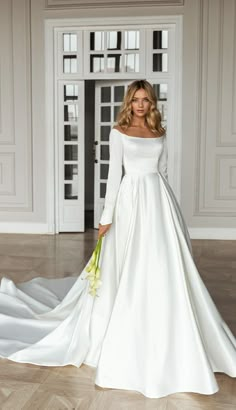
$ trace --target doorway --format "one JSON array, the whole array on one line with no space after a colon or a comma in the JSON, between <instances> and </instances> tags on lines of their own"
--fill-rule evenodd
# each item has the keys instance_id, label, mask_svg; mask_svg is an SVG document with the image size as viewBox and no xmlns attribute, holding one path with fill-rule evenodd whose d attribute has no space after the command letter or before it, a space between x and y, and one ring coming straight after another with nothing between
<instances>
[{"instance_id":1,"label":"doorway","mask_svg":"<svg viewBox=\"0 0 236 410\"><path fill-rule=\"evenodd\" d=\"M161 17L156 18L146 17L138 24L121 24L110 19L106 27L103 19L100 26L94 26L94 21L83 26L83 21L78 19L78 25L70 25L70 20L66 26L58 21L48 22L47 62L54 64L54 71L47 76L48 89L47 100L48 133L50 142L50 154L53 159L54 178L49 178L49 219L54 232L84 232L87 227L97 228L104 202L109 164L109 134L114 122L128 84L135 79L147 79L153 86L158 99L158 107L161 112L164 126L166 126L169 145L168 150L171 161L168 174L170 182L178 198L180 187L178 181L180 174L181 159L179 154L181 106L180 101L180 69L181 43L181 18L170 16L170 21L161 22ZM53 36L54 54L50 51L50 41ZM49 94L54 88L54 98ZM50 133L50 129L54 136L52 140Z\"/></svg>"}]
</instances>

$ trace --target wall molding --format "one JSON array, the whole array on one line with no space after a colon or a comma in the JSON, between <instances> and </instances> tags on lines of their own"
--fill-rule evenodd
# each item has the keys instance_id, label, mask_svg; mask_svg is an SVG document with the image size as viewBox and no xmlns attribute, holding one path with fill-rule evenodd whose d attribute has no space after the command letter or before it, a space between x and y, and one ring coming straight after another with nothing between
<instances>
[{"instance_id":1,"label":"wall molding","mask_svg":"<svg viewBox=\"0 0 236 410\"><path fill-rule=\"evenodd\" d=\"M15 196L16 194L15 178L16 162L16 157L15 152L0 152L1 177L0 180L0 196Z\"/></svg>"},{"instance_id":2,"label":"wall molding","mask_svg":"<svg viewBox=\"0 0 236 410\"><path fill-rule=\"evenodd\" d=\"M10 0L9 3L4 5L4 9L1 9L0 24L1 30L1 38L0 42L1 52L0 79L0 145L14 146L16 140L15 135L14 118L15 120L15 86L13 77L15 61L14 60L14 34L13 29L14 25L13 18L13 0ZM11 76L12 82L8 81L9 76Z\"/></svg>"},{"instance_id":3,"label":"wall molding","mask_svg":"<svg viewBox=\"0 0 236 410\"><path fill-rule=\"evenodd\" d=\"M80 8L97 8L112 7L110 8L119 7L134 7L141 6L139 7L156 6L184 6L184 0L126 0L86 0L45 0L45 9L57 9Z\"/></svg>"},{"instance_id":4,"label":"wall molding","mask_svg":"<svg viewBox=\"0 0 236 410\"><path fill-rule=\"evenodd\" d=\"M236 185L233 179L234 174L231 170L236 169L236 156L233 154L216 154L215 172L216 178L215 199L224 200L235 200L236 190L235 192ZM224 184L220 184L221 179L224 179Z\"/></svg>"},{"instance_id":5,"label":"wall molding","mask_svg":"<svg viewBox=\"0 0 236 410\"><path fill-rule=\"evenodd\" d=\"M191 239L205 239L212 240L210 239L217 240L236 240L236 228L188 228L189 233Z\"/></svg>"}]
</instances>

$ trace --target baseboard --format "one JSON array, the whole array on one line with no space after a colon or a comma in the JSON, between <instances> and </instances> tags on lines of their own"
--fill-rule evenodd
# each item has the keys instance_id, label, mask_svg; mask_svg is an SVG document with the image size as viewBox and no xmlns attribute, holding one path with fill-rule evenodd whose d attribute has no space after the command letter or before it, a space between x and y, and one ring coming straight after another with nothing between
<instances>
[{"instance_id":1,"label":"baseboard","mask_svg":"<svg viewBox=\"0 0 236 410\"><path fill-rule=\"evenodd\" d=\"M52 234L53 230L45 223L40 223L14 222L0 222L0 233L4 233L33 234Z\"/></svg>"},{"instance_id":2,"label":"baseboard","mask_svg":"<svg viewBox=\"0 0 236 410\"><path fill-rule=\"evenodd\" d=\"M188 228L189 233L191 239L206 239L225 240L236 240L236 228Z\"/></svg>"},{"instance_id":3,"label":"baseboard","mask_svg":"<svg viewBox=\"0 0 236 410\"><path fill-rule=\"evenodd\" d=\"M37 223L15 222L0 222L0 233L6 233L39 234L53 234L54 232L53 227L51 227L45 223ZM236 240L236 228L188 228L189 233L191 239L205 239L226 240Z\"/></svg>"}]
</instances>

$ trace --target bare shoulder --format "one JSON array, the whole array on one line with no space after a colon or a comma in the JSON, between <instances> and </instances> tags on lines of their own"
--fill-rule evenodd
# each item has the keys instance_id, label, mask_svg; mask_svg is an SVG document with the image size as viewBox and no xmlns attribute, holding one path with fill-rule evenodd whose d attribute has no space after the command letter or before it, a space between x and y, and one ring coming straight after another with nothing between
<instances>
[{"instance_id":1,"label":"bare shoulder","mask_svg":"<svg viewBox=\"0 0 236 410\"><path fill-rule=\"evenodd\" d=\"M114 128L112 129L115 129L121 132L122 134L124 132L120 125L116 125L112 127Z\"/></svg>"}]
</instances>

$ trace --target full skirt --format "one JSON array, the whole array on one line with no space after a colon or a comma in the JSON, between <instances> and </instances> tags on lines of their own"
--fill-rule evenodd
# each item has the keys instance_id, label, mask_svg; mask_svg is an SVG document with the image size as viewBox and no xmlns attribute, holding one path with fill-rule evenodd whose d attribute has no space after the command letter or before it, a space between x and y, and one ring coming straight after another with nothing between
<instances>
[{"instance_id":1,"label":"full skirt","mask_svg":"<svg viewBox=\"0 0 236 410\"><path fill-rule=\"evenodd\" d=\"M89 294L89 283L85 266L79 276L56 279L37 278L17 285L7 278L2 278L0 290L0 356L16 362L22 362L48 366L59 366L72 365L80 367L82 363L96 367L94 383L101 387L135 390L151 398L157 398L178 392L193 392L211 395L220 389L213 372L222 372L236 378L236 339L218 311L195 265L188 231L178 203L170 186L159 172L142 175L124 175L118 193L111 227L103 239L100 262L102 284L98 291L98 298Z\"/></svg>"}]
</instances>

